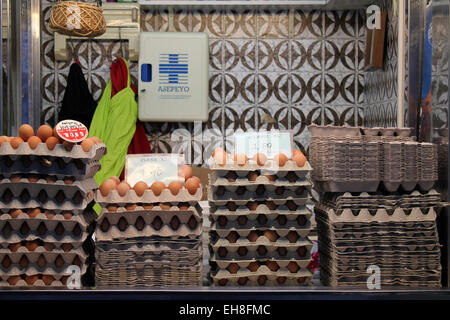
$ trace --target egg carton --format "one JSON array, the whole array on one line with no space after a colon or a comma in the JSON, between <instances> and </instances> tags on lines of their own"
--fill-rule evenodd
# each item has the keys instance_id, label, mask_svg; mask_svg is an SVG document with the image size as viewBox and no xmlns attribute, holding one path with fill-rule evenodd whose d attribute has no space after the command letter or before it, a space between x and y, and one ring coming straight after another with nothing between
<instances>
[{"instance_id":1,"label":"egg carton","mask_svg":"<svg viewBox=\"0 0 450 320\"><path fill-rule=\"evenodd\" d=\"M305 204L309 196L311 186L305 186L297 188L301 188L301 193L297 194L297 192L289 189L284 189L282 193L278 195L274 192L268 190L264 190L264 192L259 193L259 191L253 191L246 189L243 194L237 194L236 192L232 192L228 190L222 190L224 195L217 195L217 188L215 187L208 186L207 190L208 194L208 201L216 203L214 204L220 205L229 201L233 201L237 204L242 204L246 203L250 201L269 201L282 200L285 202L288 200L292 200L296 199L298 204L303 198L303 205Z\"/></svg>"},{"instance_id":2,"label":"egg carton","mask_svg":"<svg viewBox=\"0 0 450 320\"><path fill-rule=\"evenodd\" d=\"M285 178L280 178L276 176L273 176L274 181L270 180L267 176L259 175L254 181L250 181L246 176L240 177L235 178L237 179L229 179L226 177L222 177L218 176L217 172L212 172L209 176L210 185L215 186L235 187L234 189L240 186L255 190L258 185L263 185L268 188L273 190L277 187L293 188L306 185L310 185L310 182L305 178L292 180L292 182Z\"/></svg>"},{"instance_id":3,"label":"egg carton","mask_svg":"<svg viewBox=\"0 0 450 320\"><path fill-rule=\"evenodd\" d=\"M191 195L185 187L182 188L177 195L173 195L169 189L164 189L160 195L156 196L151 189L146 190L142 196L138 196L133 189L129 190L127 194L123 197L118 194L117 190L111 190L106 197L101 194L100 190L97 191L95 197L96 202L100 204L103 208L104 207L111 204L124 205L132 203L150 204L153 203L169 203L176 204L182 202L186 202L192 205L201 200L202 196L202 186L200 185L195 194Z\"/></svg>"},{"instance_id":4,"label":"egg carton","mask_svg":"<svg viewBox=\"0 0 450 320\"><path fill-rule=\"evenodd\" d=\"M0 183L0 194L3 194L9 190L13 197L17 198L26 190L31 198L37 198L44 197L43 192L47 198L55 198L57 194L62 192L65 198L72 199L76 193L80 193L82 198L85 198L89 192L97 188L96 180L92 178L81 181L74 181L72 185L66 184L60 180L53 183L47 183L46 179L41 179L36 182L30 182L26 179L21 179L16 182L12 182L8 179L3 179Z\"/></svg>"},{"instance_id":5,"label":"egg carton","mask_svg":"<svg viewBox=\"0 0 450 320\"><path fill-rule=\"evenodd\" d=\"M0 157L8 156L14 161L18 159L22 156L46 157L50 159L60 158L67 162L78 159L86 163L90 161L99 161L106 153L106 145L102 143L94 144L88 152L85 152L80 145L73 145L72 151L67 151L62 144L56 144L53 150L48 149L45 143L39 143L35 149L31 149L28 143L21 143L17 149L14 149L9 142L3 142L0 147Z\"/></svg>"},{"instance_id":6,"label":"egg carton","mask_svg":"<svg viewBox=\"0 0 450 320\"><path fill-rule=\"evenodd\" d=\"M321 211L326 214L329 220L333 222L384 222L425 221L435 221L436 215L434 208L414 208L408 210L409 214L408 214L401 208L396 208L390 216L385 209L370 210L364 209L355 210L345 209L335 211L334 209L326 207L319 203L315 207L315 211Z\"/></svg>"},{"instance_id":7,"label":"egg carton","mask_svg":"<svg viewBox=\"0 0 450 320\"><path fill-rule=\"evenodd\" d=\"M81 268L82 273L86 272L86 267L85 263L87 258L81 250L77 252L60 253L50 252L46 252L38 253L34 252L22 253L0 253L0 273L11 275L18 275L22 274L31 275L38 273L49 274L55 274L63 272L71 265L76 265Z\"/></svg>"},{"instance_id":8,"label":"egg carton","mask_svg":"<svg viewBox=\"0 0 450 320\"><path fill-rule=\"evenodd\" d=\"M92 161L84 163L80 160L75 160L72 162L67 163L60 159L51 161L47 159L41 159L41 158L32 160L29 158L25 158L20 161L5 160L0 158L0 172L3 177L8 178L14 175L21 174L33 174L53 176L62 181L66 177L73 177L77 180L83 180L91 178L100 170L101 166L99 161Z\"/></svg>"},{"instance_id":9,"label":"egg carton","mask_svg":"<svg viewBox=\"0 0 450 320\"><path fill-rule=\"evenodd\" d=\"M273 275L253 275L245 277L229 277L221 278L217 276L212 276L212 281L215 286L251 286L249 287L258 286L262 286L273 287L282 285L285 286L306 286L310 285L310 282L314 275L309 271L306 270L294 275L289 275L289 277Z\"/></svg>"},{"instance_id":10,"label":"egg carton","mask_svg":"<svg viewBox=\"0 0 450 320\"><path fill-rule=\"evenodd\" d=\"M42 279L42 274L36 275L39 277L36 281L29 285L25 280L26 274L21 275L21 279L13 284L8 283L8 279L13 279L18 276L0 275L0 288L6 288L11 289L13 288L18 290L23 289L33 289L37 288L44 289L52 289L57 288L55 289L67 288L67 281L70 276L69 274L65 274L45 275L43 276L51 276L55 279L49 284L46 284Z\"/></svg>"},{"instance_id":11,"label":"egg carton","mask_svg":"<svg viewBox=\"0 0 450 320\"><path fill-rule=\"evenodd\" d=\"M313 124L308 126L308 129L311 134L312 137L327 137L331 136L335 137L360 136L360 127L340 126L330 126L332 125L324 126L320 126Z\"/></svg>"},{"instance_id":12,"label":"egg carton","mask_svg":"<svg viewBox=\"0 0 450 320\"><path fill-rule=\"evenodd\" d=\"M142 210L115 212L116 213L103 212L97 222L96 239L100 241L104 240L108 240L116 238L130 238L144 236L150 237L155 235L162 236L180 236L184 237L195 236L199 236L202 231L202 221L200 208L191 207L188 211L164 211L160 210L154 211ZM157 225L154 224L157 219Z\"/></svg>"},{"instance_id":13,"label":"egg carton","mask_svg":"<svg viewBox=\"0 0 450 320\"><path fill-rule=\"evenodd\" d=\"M284 174L284 171L286 175L290 171L294 171L300 177L304 178L308 172L310 172L312 169L311 165L307 162L301 167L297 166L296 162L292 160L287 161L284 166L279 166L277 162L272 159L268 159L264 165L260 166L255 160L251 159L248 160L245 165L239 165L235 163L233 157L227 153L226 163L223 165L217 164L213 157L206 160L210 170L222 172L226 171L243 172L248 172L252 171L261 170L268 173L275 173L280 176Z\"/></svg>"},{"instance_id":14,"label":"egg carton","mask_svg":"<svg viewBox=\"0 0 450 320\"><path fill-rule=\"evenodd\" d=\"M289 216L276 214L268 215L251 215L250 217L246 215L210 216L211 226L212 230L221 229L231 229L235 228L240 229L247 229L252 228L259 229L266 228L287 229L295 228L300 229L310 229L311 225L310 221L311 213L307 214L294 214Z\"/></svg>"}]
</instances>

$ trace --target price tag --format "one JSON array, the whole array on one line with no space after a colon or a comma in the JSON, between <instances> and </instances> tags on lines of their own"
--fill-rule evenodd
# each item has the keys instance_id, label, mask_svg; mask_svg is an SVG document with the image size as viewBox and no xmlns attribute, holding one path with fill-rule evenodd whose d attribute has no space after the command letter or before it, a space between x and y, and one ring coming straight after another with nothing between
<instances>
[{"instance_id":1,"label":"price tag","mask_svg":"<svg viewBox=\"0 0 450 320\"><path fill-rule=\"evenodd\" d=\"M63 120L56 125L56 131L60 138L66 141L74 143L80 142L87 138L88 130L86 126L80 122L73 120Z\"/></svg>"},{"instance_id":2,"label":"price tag","mask_svg":"<svg viewBox=\"0 0 450 320\"><path fill-rule=\"evenodd\" d=\"M235 134L234 144L235 154L242 153L246 154L250 159L257 153L262 153L266 155L268 159L273 159L275 155L282 153L286 155L290 160L292 157L293 135L291 131L286 131L273 130L269 131L247 132Z\"/></svg>"},{"instance_id":3,"label":"price tag","mask_svg":"<svg viewBox=\"0 0 450 320\"><path fill-rule=\"evenodd\" d=\"M125 180L133 187L137 182L142 181L146 182L150 187L155 181L160 181L166 184L166 186L173 181L181 181L178 171L179 165L182 161L182 157L177 154L139 154L135 155L127 155L125 165Z\"/></svg>"}]
</instances>

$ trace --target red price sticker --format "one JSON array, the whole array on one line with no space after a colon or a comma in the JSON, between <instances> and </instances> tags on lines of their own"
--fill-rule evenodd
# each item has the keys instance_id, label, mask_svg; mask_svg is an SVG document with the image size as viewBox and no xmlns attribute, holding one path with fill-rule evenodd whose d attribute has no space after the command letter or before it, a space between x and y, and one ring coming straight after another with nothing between
<instances>
[{"instance_id":1,"label":"red price sticker","mask_svg":"<svg viewBox=\"0 0 450 320\"><path fill-rule=\"evenodd\" d=\"M80 142L87 138L88 130L86 126L80 122L73 120L63 120L56 125L56 131L60 138L66 141L74 143Z\"/></svg>"}]
</instances>

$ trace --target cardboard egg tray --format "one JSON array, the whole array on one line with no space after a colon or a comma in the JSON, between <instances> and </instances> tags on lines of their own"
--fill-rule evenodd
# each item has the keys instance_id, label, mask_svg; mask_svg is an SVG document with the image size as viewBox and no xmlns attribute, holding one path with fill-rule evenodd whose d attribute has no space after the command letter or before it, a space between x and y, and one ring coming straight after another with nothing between
<instances>
[{"instance_id":1,"label":"cardboard egg tray","mask_svg":"<svg viewBox=\"0 0 450 320\"><path fill-rule=\"evenodd\" d=\"M100 170L101 166L99 161L91 161L85 164L82 163L81 160L75 160L72 162L67 163L60 159L50 161L47 159L38 159L32 160L28 158L24 158L22 161L0 160L0 171L3 177L9 178L13 175L20 174L35 174L51 176L55 176L61 180L67 177L75 177L76 180L82 180L92 178Z\"/></svg>"},{"instance_id":2,"label":"cardboard egg tray","mask_svg":"<svg viewBox=\"0 0 450 320\"><path fill-rule=\"evenodd\" d=\"M64 272L70 265L76 265L80 267L83 274L86 270L85 262L87 257L82 250L73 251L73 252L62 253L52 252L54 251L46 252L35 252L21 253L17 252L13 253L4 253L0 252L0 274L19 275L23 274L30 275L41 273L42 274L56 274Z\"/></svg>"},{"instance_id":3,"label":"cardboard egg tray","mask_svg":"<svg viewBox=\"0 0 450 320\"><path fill-rule=\"evenodd\" d=\"M252 171L261 171L262 174L275 174L280 177L284 177L290 172L295 172L298 177L302 179L312 170L311 166L307 161L303 167L298 167L296 163L292 160L288 160L284 166L279 166L278 163L271 159L267 160L264 166L258 165L256 161L250 158L245 165L239 165L235 163L231 155L227 154L226 163L223 165L217 164L213 158L209 158L207 162L211 170L218 173L218 176L224 176L227 172L231 171L236 172L239 176L245 175Z\"/></svg>"},{"instance_id":4,"label":"cardboard egg tray","mask_svg":"<svg viewBox=\"0 0 450 320\"><path fill-rule=\"evenodd\" d=\"M3 194L9 190L13 197L18 198L26 190L31 198L41 198L39 197L55 198L57 194L62 192L65 198L72 199L78 191L82 198L85 198L89 192L97 188L96 180L92 178L81 181L74 181L73 184L66 184L63 180L59 180L54 183L47 183L46 179L41 179L36 182L29 182L28 179L21 179L16 182L12 182L8 179L3 179L0 183L0 194Z\"/></svg>"},{"instance_id":5,"label":"cardboard egg tray","mask_svg":"<svg viewBox=\"0 0 450 320\"><path fill-rule=\"evenodd\" d=\"M213 204L210 208L210 217L215 221L222 216L226 217L227 221L235 221L240 216L246 216L248 220L255 221L261 215L265 215L268 220L274 220L278 218L278 216L285 216L289 220L294 220L298 218L298 216L304 216L309 220L312 214L312 213L306 206L302 205L295 208L295 210L291 210L283 203L277 206L276 209L272 210L262 201L255 210L250 210L247 206L243 205L237 206L235 211L228 210L227 206L217 206Z\"/></svg>"},{"instance_id":6,"label":"cardboard egg tray","mask_svg":"<svg viewBox=\"0 0 450 320\"><path fill-rule=\"evenodd\" d=\"M309 220L310 215L296 215L282 216L283 219L278 219L280 216L276 214L272 216L263 215L264 219L260 219L260 216L253 215L251 219L246 216L241 215L239 216L235 215L221 216L225 218L219 221L214 217L210 216L211 224L211 230L228 230L233 231L246 229L249 230L257 230L284 229L289 230L298 229L311 230L311 224ZM243 216L246 220L242 221Z\"/></svg>"},{"instance_id":7,"label":"cardboard egg tray","mask_svg":"<svg viewBox=\"0 0 450 320\"><path fill-rule=\"evenodd\" d=\"M210 229L210 233L212 237L217 236L221 238L226 238L231 232L235 232L241 237L247 237L248 234L253 231L255 232L262 233L265 231L275 231L277 235L280 239L286 237L288 233L293 232L304 238L308 236L311 229L309 224L301 227L295 226L283 226L279 227L275 225L268 227L259 227L254 224L247 224L244 226L235 225L235 226L225 228L217 227L216 224L213 224Z\"/></svg>"},{"instance_id":8,"label":"cardboard egg tray","mask_svg":"<svg viewBox=\"0 0 450 320\"><path fill-rule=\"evenodd\" d=\"M28 284L25 280L26 275L23 274L21 279L14 284L9 284L8 279L16 277L17 276L1 275L0 273L0 287L3 288L20 289L37 288L41 289L46 288L46 289L61 288L67 288L67 281L71 274L59 274L43 275L46 276L51 276L55 278L52 283L47 285L42 279L43 274L37 274L39 278L33 284Z\"/></svg>"},{"instance_id":9,"label":"cardboard egg tray","mask_svg":"<svg viewBox=\"0 0 450 320\"><path fill-rule=\"evenodd\" d=\"M283 200L284 202L288 200L292 200L296 199L298 202L303 198L305 204L308 197L311 187L309 183L303 186L297 187L293 190L290 188L284 188L281 192L283 193L277 194L272 190L268 188L264 190L264 192L253 191L246 187L243 194L238 194L235 192L226 189L223 191L223 195L217 195L217 187L208 186L207 190L209 202L210 201L220 205L220 203L231 201L235 202L237 204L242 204L251 201L261 201L265 200L268 201Z\"/></svg>"},{"instance_id":10,"label":"cardboard egg tray","mask_svg":"<svg viewBox=\"0 0 450 320\"><path fill-rule=\"evenodd\" d=\"M223 186L231 190L235 190L237 187L242 186L249 188L247 189L256 190L257 185L263 185L272 190L278 187L287 187L289 188L307 185L310 185L310 182L305 178L296 178L291 183L287 178L274 176L275 181L272 181L267 177L263 175L259 175L254 181L250 181L246 176L238 177L230 181L227 177L220 177L214 171L211 175L211 179L209 185L216 186Z\"/></svg>"},{"instance_id":11,"label":"cardboard egg tray","mask_svg":"<svg viewBox=\"0 0 450 320\"><path fill-rule=\"evenodd\" d=\"M112 190L107 196L103 196L99 190L96 191L95 198L96 202L100 204L103 207L113 204L123 206L127 204L138 203L144 204L161 203L166 203L177 204L181 202L185 202L193 205L202 199L202 186L200 186L195 194L191 195L186 188L182 188L177 195L173 195L169 189L164 189L161 194L157 196L153 193L151 189L146 190L142 196L138 196L133 189L129 190L127 194L123 197L118 194L117 190Z\"/></svg>"},{"instance_id":12,"label":"cardboard egg tray","mask_svg":"<svg viewBox=\"0 0 450 320\"><path fill-rule=\"evenodd\" d=\"M286 265L280 268L276 271L272 271L266 266L260 266L257 271L251 271L245 268L240 268L236 273L232 273L225 269L219 268L215 268L211 270L211 276L215 279L228 279L230 280L244 277L253 278L261 276L266 276L271 278L276 277L302 278L303 277L312 277L312 273L306 267L302 268L299 267L299 270L295 272L292 272L287 269L287 262Z\"/></svg>"},{"instance_id":13,"label":"cardboard egg tray","mask_svg":"<svg viewBox=\"0 0 450 320\"><path fill-rule=\"evenodd\" d=\"M305 270L300 272L293 274L292 273L287 276L279 276L275 274L271 275L252 275L244 277L237 277L239 276L219 278L221 276L210 275L215 286L221 286L256 286L264 286L273 287L282 285L285 286L305 286L309 285L313 275L309 270Z\"/></svg>"},{"instance_id":14,"label":"cardboard egg tray","mask_svg":"<svg viewBox=\"0 0 450 320\"><path fill-rule=\"evenodd\" d=\"M142 236L150 237L153 236L160 236L165 237L170 236L191 237L195 237L200 235L202 231L202 222L201 209L198 205L197 207L190 207L189 210L177 210L162 210L158 206L156 210L144 210L141 206L132 211L128 211L123 209L117 212L109 212L105 209L97 221L96 238L99 241L121 238L132 238ZM157 224L154 223L157 219Z\"/></svg>"},{"instance_id":15,"label":"cardboard egg tray","mask_svg":"<svg viewBox=\"0 0 450 320\"><path fill-rule=\"evenodd\" d=\"M68 162L78 159L85 163L92 161L99 161L106 153L106 144L100 143L93 145L88 152L83 151L81 145L73 145L72 151L67 151L62 144L57 144L53 150L48 149L45 143L39 143L35 149L31 149L28 143L21 143L17 149L14 149L9 142L3 142L0 147L0 162L2 158L7 156L15 161L23 156L40 157L45 157L51 160L58 158Z\"/></svg>"}]
</instances>

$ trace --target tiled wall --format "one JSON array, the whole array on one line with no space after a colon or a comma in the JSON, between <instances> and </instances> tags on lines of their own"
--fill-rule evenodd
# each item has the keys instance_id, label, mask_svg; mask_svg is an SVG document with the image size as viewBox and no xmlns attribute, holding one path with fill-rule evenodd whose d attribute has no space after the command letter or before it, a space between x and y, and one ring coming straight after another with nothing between
<instances>
[{"instance_id":1,"label":"tiled wall","mask_svg":"<svg viewBox=\"0 0 450 320\"><path fill-rule=\"evenodd\" d=\"M141 17L142 29L146 31L183 31L208 32L210 39L210 65L209 120L203 127L216 129L216 137L222 141L239 127L244 130L265 128L292 129L298 146L307 149L309 136L306 126L312 123L343 125L361 125L363 121L363 95L364 87L363 56L365 41L365 12L355 11L334 12L270 11L211 11L201 10L190 12L182 10L170 13L163 11L147 11ZM75 49L95 99L99 99L103 89L109 78L109 68L113 59L121 51L118 41L86 41L74 41ZM43 118L50 123L56 122L55 113L63 96L70 61L55 62L53 52L53 37L43 22L43 63L42 70L43 100ZM154 152L180 151L180 144L171 141L171 132L177 128L185 128L193 133L193 125L188 123L145 123L146 129ZM48 21L50 1L43 0L44 18ZM132 72L136 81L136 63L131 63ZM200 147L194 143L194 148Z\"/></svg>"},{"instance_id":2,"label":"tiled wall","mask_svg":"<svg viewBox=\"0 0 450 320\"><path fill-rule=\"evenodd\" d=\"M393 7L398 2L387 0L377 1L381 9L387 11L388 15L387 28L386 27L387 36L385 44L385 53L383 70L379 70L374 72L367 72L365 76L365 98L364 125L370 127L380 126L385 127L389 127L396 126L397 120L397 64L398 58L397 54L398 36L398 17Z\"/></svg>"}]
</instances>

